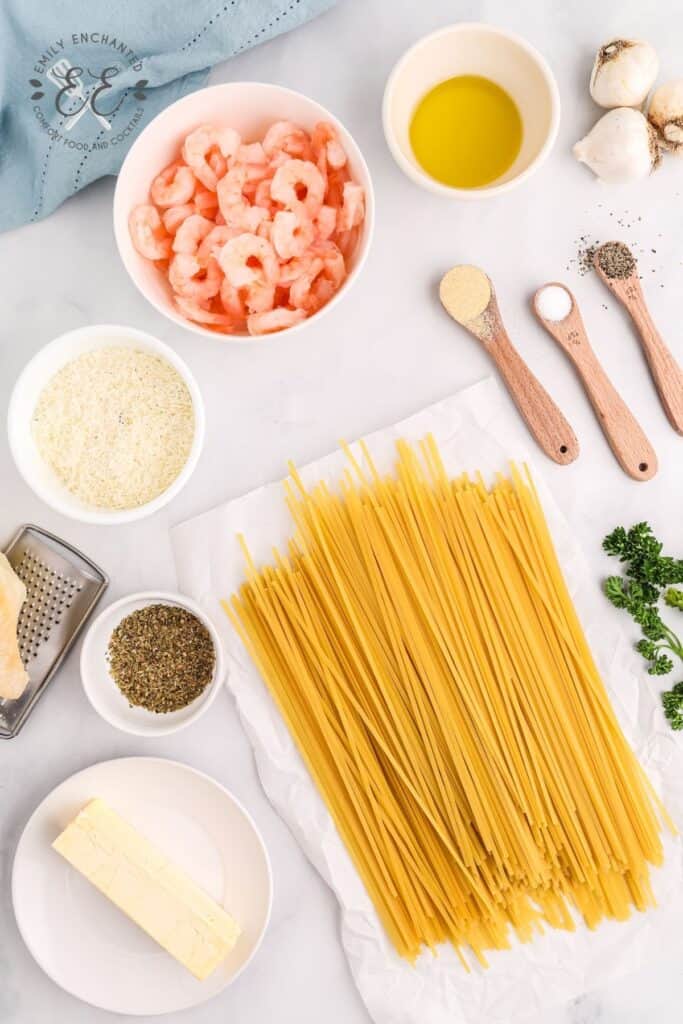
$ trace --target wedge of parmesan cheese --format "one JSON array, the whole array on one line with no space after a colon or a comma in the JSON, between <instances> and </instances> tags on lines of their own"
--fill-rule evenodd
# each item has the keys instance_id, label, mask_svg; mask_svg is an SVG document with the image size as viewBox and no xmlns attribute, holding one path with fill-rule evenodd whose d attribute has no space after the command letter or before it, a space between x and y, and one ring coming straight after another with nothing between
<instances>
[{"instance_id":1,"label":"wedge of parmesan cheese","mask_svg":"<svg viewBox=\"0 0 683 1024\"><path fill-rule=\"evenodd\" d=\"M17 628L19 613L26 599L26 587L16 574L5 555L0 551L0 699L16 699L21 696L29 680L20 655L17 636Z\"/></svg>"},{"instance_id":2,"label":"wedge of parmesan cheese","mask_svg":"<svg viewBox=\"0 0 683 1024\"><path fill-rule=\"evenodd\" d=\"M165 855L101 799L92 799L53 843L53 848L132 920L197 978L203 980L228 956L240 934L240 928L231 916L183 872L172 864Z\"/></svg>"},{"instance_id":3,"label":"wedge of parmesan cheese","mask_svg":"<svg viewBox=\"0 0 683 1024\"><path fill-rule=\"evenodd\" d=\"M40 454L67 489L88 506L110 509L130 509L148 503L166 490L180 473L188 458L194 437L195 422L192 398L182 377L168 361L155 354L121 346L111 346L86 352L68 363L53 376L40 395L32 419L32 434Z\"/></svg>"}]
</instances>

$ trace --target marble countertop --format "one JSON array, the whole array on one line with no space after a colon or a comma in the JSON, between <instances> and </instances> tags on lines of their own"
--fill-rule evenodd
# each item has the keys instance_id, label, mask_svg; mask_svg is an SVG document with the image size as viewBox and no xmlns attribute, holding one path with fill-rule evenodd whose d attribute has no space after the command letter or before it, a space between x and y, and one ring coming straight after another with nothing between
<instances>
[{"instance_id":1,"label":"marble countertop","mask_svg":"<svg viewBox=\"0 0 683 1024\"><path fill-rule=\"evenodd\" d=\"M0 546L22 522L33 521L75 543L111 573L110 601L135 590L175 587L168 527L281 474L288 456L303 463L331 449L339 437L355 438L472 383L491 371L483 351L442 314L434 287L444 269L457 262L479 263L491 273L512 338L571 420L583 446L580 460L565 469L544 461L545 476L577 533L597 580L605 568L599 540L615 523L649 519L668 546L681 552L682 445L664 418L635 338L621 310L592 274L580 280L575 263L580 236L603 240L617 236L637 247L653 313L681 359L680 307L683 279L683 161L668 159L655 178L630 188L603 188L569 156L570 145L597 119L586 88L594 48L616 33L648 38L660 52L664 78L683 74L683 8L673 0L648 6L625 0L574 0L569 4L495 0L436 0L418 5L406 0L342 0L335 9L296 32L263 45L214 70L212 82L236 79L271 80L308 93L338 114L355 136L368 160L377 190L377 230L367 267L346 301L319 323L279 344L231 347L199 339L162 319L133 288L116 256L111 225L112 178L96 183L43 222L0 236L0 409L4 411L15 378L27 360L46 342L63 331L93 322L125 322L164 337L191 364L205 397L208 421L206 447L190 486L153 519L115 529L84 526L62 518L42 504L25 486L12 464L4 432L0 440ZM113 1016L81 1004L56 987L32 960L14 925L9 888L12 853L32 808L63 778L96 761L131 754L159 755L188 762L226 784L253 814L272 856L275 884L274 916L262 949L250 969L222 996L198 1009L167 1018L170 1024L218 1024L228 1018L248 1022L363 1024L369 1019L351 980L341 948L335 902L260 789L249 746L227 692L220 695L210 715L179 735L156 740L135 739L114 731L93 712L79 685L77 653L71 656L20 737L0 746L0 1018L3 1024L103 1024ZM395 60L417 37L459 18L495 22L523 34L546 55L558 78L564 108L559 138L549 162L524 187L496 200L458 204L417 189L394 165L383 140L379 115L384 81ZM646 485L630 481L615 463L568 361L530 314L529 298L541 283L559 278L574 288L599 357L651 438L660 458L660 474ZM680 933L662 937L638 973L525 1024L674 1024L680 1021Z\"/></svg>"}]
</instances>

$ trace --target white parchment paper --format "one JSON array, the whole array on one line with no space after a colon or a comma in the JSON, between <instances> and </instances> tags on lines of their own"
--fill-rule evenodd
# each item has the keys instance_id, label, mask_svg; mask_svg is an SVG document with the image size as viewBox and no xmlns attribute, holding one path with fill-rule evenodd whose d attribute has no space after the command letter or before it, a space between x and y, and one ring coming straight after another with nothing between
<instances>
[{"instance_id":1,"label":"white parchment paper","mask_svg":"<svg viewBox=\"0 0 683 1024\"><path fill-rule=\"evenodd\" d=\"M551 930L528 944L515 943L511 950L489 954L490 969L465 972L451 949L443 946L438 957L425 953L413 968L399 958L388 943L371 903L327 811L266 688L218 603L241 584L245 570L235 534L244 533L257 562L270 560L272 546L283 546L293 530L279 481L220 506L173 529L172 536L180 589L198 601L215 622L227 652L228 684L253 747L264 790L340 903L342 940L355 981L374 1021L386 1024L494 1024L568 1000L615 977L636 970L647 950L656 950L657 932L666 915L682 913L683 843L665 835L665 867L652 872L659 907L622 924L607 922L592 933L579 921L575 934ZM528 461L534 476L570 590L624 730L676 822L683 822L683 756L659 711L654 691L635 676L639 662L611 618L595 572L590 571L526 446L526 439L496 383L491 378L366 438L380 469L392 466L396 439L418 440L432 431L450 473L479 469L486 475L505 468L510 458ZM346 460L339 451L303 467L301 474L307 485L323 479L334 485Z\"/></svg>"}]
</instances>

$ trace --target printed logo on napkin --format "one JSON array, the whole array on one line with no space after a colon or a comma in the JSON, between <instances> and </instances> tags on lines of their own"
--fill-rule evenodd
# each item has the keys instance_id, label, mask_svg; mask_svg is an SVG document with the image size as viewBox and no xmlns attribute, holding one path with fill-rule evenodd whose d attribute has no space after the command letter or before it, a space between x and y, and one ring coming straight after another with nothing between
<instances>
[{"instance_id":1,"label":"printed logo on napkin","mask_svg":"<svg viewBox=\"0 0 683 1024\"><path fill-rule=\"evenodd\" d=\"M37 124L53 141L73 150L91 151L129 143L143 119L146 78L134 79L128 74L124 88L118 78L125 72L141 73L144 61L124 40L104 32L75 33L53 41L36 57L28 83L33 91L30 95Z\"/></svg>"}]
</instances>

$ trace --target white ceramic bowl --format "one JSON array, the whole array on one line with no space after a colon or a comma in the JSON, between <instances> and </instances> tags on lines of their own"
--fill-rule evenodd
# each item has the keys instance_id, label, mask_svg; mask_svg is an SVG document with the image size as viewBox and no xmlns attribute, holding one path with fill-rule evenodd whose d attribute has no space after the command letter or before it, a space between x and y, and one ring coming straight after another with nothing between
<instances>
[{"instance_id":1,"label":"white ceramic bowl","mask_svg":"<svg viewBox=\"0 0 683 1024\"><path fill-rule=\"evenodd\" d=\"M292 333L310 323L316 322L345 296L356 279L366 259L374 228L374 203L372 183L367 165L354 139L337 118L315 101L299 93L277 85L257 82L230 82L193 92L166 108L144 129L127 154L119 174L114 197L114 231L120 256L132 280L147 300L161 313L175 323L207 338L251 343ZM356 252L351 260L348 277L333 298L317 313L293 327L264 338L219 333L193 323L180 315L172 301L172 292L167 280L152 263L141 256L132 245L128 228L129 214L136 205L147 202L150 184L155 176L178 156L184 137L201 123L208 122L235 128L246 142L262 139L270 124L279 120L294 121L310 131L321 120L329 121L335 126L348 157L352 177L365 188L366 213Z\"/></svg>"},{"instance_id":2,"label":"white ceramic bowl","mask_svg":"<svg viewBox=\"0 0 683 1024\"><path fill-rule=\"evenodd\" d=\"M465 22L446 27L421 39L401 57L389 76L383 99L383 126L389 148L400 168L416 183L436 193L466 199L475 199L501 194L522 183L541 165L550 152L559 128L560 100L556 81L546 61L534 47L515 34L486 24ZM434 179L421 168L413 153L409 137L410 124L417 104L429 90L446 79L465 74L481 75L499 84L516 102L523 121L523 139L519 155L506 173L490 185L477 189L453 188Z\"/></svg>"},{"instance_id":3,"label":"white ceramic bowl","mask_svg":"<svg viewBox=\"0 0 683 1024\"><path fill-rule=\"evenodd\" d=\"M179 594L151 591L134 594L121 599L104 609L89 627L82 647L80 667L83 687L92 706L110 725L130 734L147 737L164 736L186 727L203 715L213 702L223 680L225 670L220 638L211 620L195 602ZM181 607L194 614L210 633L215 652L215 663L213 677L200 696L185 708L166 713L155 713L144 708L130 705L116 684L111 674L107 657L108 644L113 631L126 616L151 604L164 604Z\"/></svg>"},{"instance_id":4,"label":"white ceramic bowl","mask_svg":"<svg viewBox=\"0 0 683 1024\"><path fill-rule=\"evenodd\" d=\"M178 494L190 478L198 461L204 441L205 423L204 407L198 386L188 367L171 348L153 336L134 328L116 325L93 325L67 332L46 345L31 359L20 375L13 389L8 408L8 432L10 449L17 467L28 486L53 509L70 518L91 524L112 525L139 520L156 512ZM31 420L41 392L50 380L65 364L86 352L113 345L133 348L158 355L171 364L184 380L192 400L195 418L195 432L192 446L185 466L167 489L150 502L132 509L118 510L97 509L86 505L66 488L40 455L31 433Z\"/></svg>"}]
</instances>

